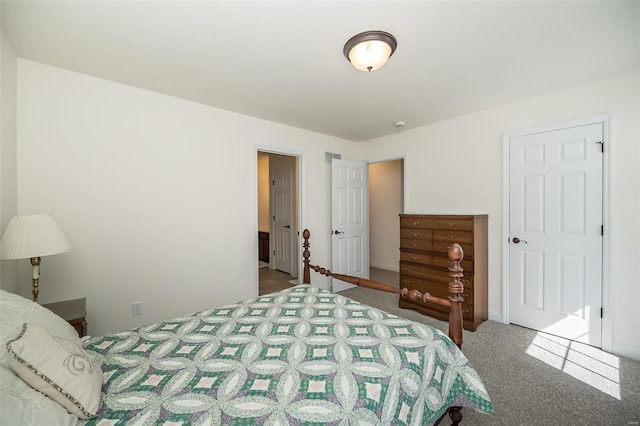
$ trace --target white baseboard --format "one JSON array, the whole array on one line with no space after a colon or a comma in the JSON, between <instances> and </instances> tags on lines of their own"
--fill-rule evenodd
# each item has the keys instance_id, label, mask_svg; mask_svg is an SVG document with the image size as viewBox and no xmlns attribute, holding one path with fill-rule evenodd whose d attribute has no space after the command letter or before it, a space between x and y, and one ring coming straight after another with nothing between
<instances>
[{"instance_id":1,"label":"white baseboard","mask_svg":"<svg viewBox=\"0 0 640 426\"><path fill-rule=\"evenodd\" d=\"M370 266L373 267L386 270L395 272L399 272L399 267L398 265L392 266L378 263L370 262Z\"/></svg>"},{"instance_id":2,"label":"white baseboard","mask_svg":"<svg viewBox=\"0 0 640 426\"><path fill-rule=\"evenodd\" d=\"M503 322L503 318L501 313L498 313L489 311L488 314L488 319L494 321L502 323Z\"/></svg>"},{"instance_id":3,"label":"white baseboard","mask_svg":"<svg viewBox=\"0 0 640 426\"><path fill-rule=\"evenodd\" d=\"M614 342L612 346L612 352L616 355L622 356L628 358L640 361L640 348L634 347L627 345L619 343Z\"/></svg>"}]
</instances>

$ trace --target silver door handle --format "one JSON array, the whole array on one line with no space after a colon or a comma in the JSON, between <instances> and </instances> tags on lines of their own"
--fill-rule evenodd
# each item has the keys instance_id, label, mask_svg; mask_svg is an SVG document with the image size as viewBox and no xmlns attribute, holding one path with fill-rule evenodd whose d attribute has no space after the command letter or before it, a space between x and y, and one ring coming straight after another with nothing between
<instances>
[{"instance_id":1,"label":"silver door handle","mask_svg":"<svg viewBox=\"0 0 640 426\"><path fill-rule=\"evenodd\" d=\"M512 237L512 242L515 244L520 244L518 243L522 242L526 244L528 243L527 241L519 239L518 237L514 237L513 239Z\"/></svg>"}]
</instances>

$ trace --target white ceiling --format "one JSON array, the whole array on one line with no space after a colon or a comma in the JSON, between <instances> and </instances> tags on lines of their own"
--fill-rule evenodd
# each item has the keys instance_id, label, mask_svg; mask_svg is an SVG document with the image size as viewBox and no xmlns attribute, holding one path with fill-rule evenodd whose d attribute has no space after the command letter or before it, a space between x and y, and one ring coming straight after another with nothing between
<instances>
[{"instance_id":1,"label":"white ceiling","mask_svg":"<svg viewBox=\"0 0 640 426\"><path fill-rule=\"evenodd\" d=\"M51 65L257 117L355 141L363 141L400 131L393 123L405 120L407 129L640 68L640 2L591 2L378 1L372 2L332 1L193 1L1 1L2 29L18 56ZM342 55L343 44L354 34L375 28L395 34L399 47L384 69L368 74L355 70Z\"/></svg>"}]
</instances>

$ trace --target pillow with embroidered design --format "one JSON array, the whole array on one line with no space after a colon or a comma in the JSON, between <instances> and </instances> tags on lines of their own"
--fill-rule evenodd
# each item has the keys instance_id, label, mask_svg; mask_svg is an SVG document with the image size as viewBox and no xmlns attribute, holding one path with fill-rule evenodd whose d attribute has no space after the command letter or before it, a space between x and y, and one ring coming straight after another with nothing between
<instances>
[{"instance_id":1,"label":"pillow with embroidered design","mask_svg":"<svg viewBox=\"0 0 640 426\"><path fill-rule=\"evenodd\" d=\"M7 358L9 365L21 379L38 391L46 395L64 407L68 412L77 416L82 419L94 418L100 406L103 377L100 365L91 358L77 342L70 340L47 328L36 324L24 323L20 334L6 344L7 352Z\"/></svg>"}]
</instances>

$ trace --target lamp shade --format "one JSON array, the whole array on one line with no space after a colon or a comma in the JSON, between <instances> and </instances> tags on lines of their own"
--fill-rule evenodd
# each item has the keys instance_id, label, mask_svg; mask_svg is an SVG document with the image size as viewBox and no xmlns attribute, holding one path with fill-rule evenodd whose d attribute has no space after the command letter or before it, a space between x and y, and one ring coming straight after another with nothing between
<instances>
[{"instance_id":1,"label":"lamp shade","mask_svg":"<svg viewBox=\"0 0 640 426\"><path fill-rule=\"evenodd\" d=\"M389 58L395 51L397 47L397 41L394 36L385 31L367 31L356 35L349 39L343 48L343 52L346 57L356 69L363 71L374 71L385 65Z\"/></svg>"},{"instance_id":2,"label":"lamp shade","mask_svg":"<svg viewBox=\"0 0 640 426\"><path fill-rule=\"evenodd\" d=\"M53 255L69 251L71 247L67 239L59 226L53 217L49 215L24 215L20 216L14 216L9 223L0 243L0 259L19 259L30 258Z\"/></svg>"}]
</instances>

